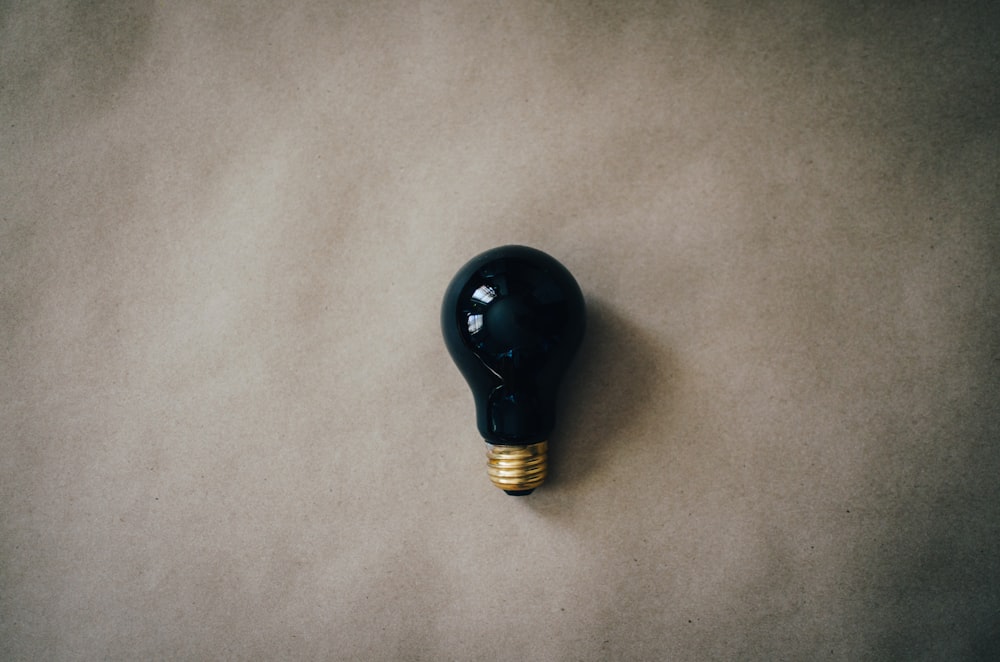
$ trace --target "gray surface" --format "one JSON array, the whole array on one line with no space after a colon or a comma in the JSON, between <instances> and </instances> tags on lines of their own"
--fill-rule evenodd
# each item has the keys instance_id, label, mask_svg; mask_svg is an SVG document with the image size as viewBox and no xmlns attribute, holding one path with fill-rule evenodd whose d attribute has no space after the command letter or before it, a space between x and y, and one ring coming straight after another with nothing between
<instances>
[{"instance_id":1,"label":"gray surface","mask_svg":"<svg viewBox=\"0 0 1000 662\"><path fill-rule=\"evenodd\" d=\"M676 659L989 659L999 650L1000 293L998 15L988 4L874 9L831 2L713 5L650 3L292 3L241 5L7 2L0 4L0 654L3 659ZM550 483L529 498L509 498L488 484L468 393L439 340L438 305L448 279L466 259L489 246L515 242L546 249L572 269L589 299L590 331L565 393Z\"/></svg>"}]
</instances>

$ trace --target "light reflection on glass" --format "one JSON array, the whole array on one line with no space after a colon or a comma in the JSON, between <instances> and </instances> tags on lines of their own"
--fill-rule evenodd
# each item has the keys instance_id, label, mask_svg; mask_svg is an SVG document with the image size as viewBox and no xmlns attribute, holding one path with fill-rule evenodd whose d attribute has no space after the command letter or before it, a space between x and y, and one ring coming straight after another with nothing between
<instances>
[{"instance_id":1,"label":"light reflection on glass","mask_svg":"<svg viewBox=\"0 0 1000 662\"><path fill-rule=\"evenodd\" d=\"M490 302L497 297L494 289L488 285L482 285L474 291L471 297L474 300L485 304Z\"/></svg>"},{"instance_id":2,"label":"light reflection on glass","mask_svg":"<svg viewBox=\"0 0 1000 662\"><path fill-rule=\"evenodd\" d=\"M470 334L475 334L483 328L483 314L470 314L467 319L468 329Z\"/></svg>"}]
</instances>

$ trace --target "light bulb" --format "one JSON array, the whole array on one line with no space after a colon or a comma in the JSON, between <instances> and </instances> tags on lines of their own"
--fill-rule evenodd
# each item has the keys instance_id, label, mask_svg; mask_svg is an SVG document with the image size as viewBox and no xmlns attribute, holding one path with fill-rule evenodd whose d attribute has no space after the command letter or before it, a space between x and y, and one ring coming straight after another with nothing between
<instances>
[{"instance_id":1,"label":"light bulb","mask_svg":"<svg viewBox=\"0 0 1000 662\"><path fill-rule=\"evenodd\" d=\"M473 258L459 270L446 290L442 308L442 331L450 354L471 389L475 402L478 429L487 444L487 470L491 481L509 495L527 495L544 482L547 472L547 444L554 427L557 392L564 373L582 340L585 327L585 307L580 288L568 270L551 256L530 247L506 246L489 250Z\"/></svg>"}]
</instances>

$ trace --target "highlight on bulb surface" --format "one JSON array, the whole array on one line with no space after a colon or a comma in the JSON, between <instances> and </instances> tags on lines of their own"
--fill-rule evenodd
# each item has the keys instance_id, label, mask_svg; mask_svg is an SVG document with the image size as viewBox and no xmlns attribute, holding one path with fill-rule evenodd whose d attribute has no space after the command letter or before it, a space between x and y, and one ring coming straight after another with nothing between
<instances>
[{"instance_id":1,"label":"highlight on bulb surface","mask_svg":"<svg viewBox=\"0 0 1000 662\"><path fill-rule=\"evenodd\" d=\"M441 316L443 336L450 355L469 384L475 403L477 426L487 445L487 472L492 482L508 494L519 496L529 494L546 479L548 442L554 427L557 393L564 373L582 341L585 328L585 307L581 290L569 271L552 257L539 250L522 246L503 246L477 255L459 270L445 292Z\"/></svg>"}]
</instances>

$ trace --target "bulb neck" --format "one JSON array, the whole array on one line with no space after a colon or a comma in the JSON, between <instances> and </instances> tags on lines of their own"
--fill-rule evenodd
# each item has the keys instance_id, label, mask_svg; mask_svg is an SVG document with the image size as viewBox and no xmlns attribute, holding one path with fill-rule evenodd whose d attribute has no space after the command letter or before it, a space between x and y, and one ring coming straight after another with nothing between
<instances>
[{"instance_id":1,"label":"bulb neck","mask_svg":"<svg viewBox=\"0 0 1000 662\"><path fill-rule=\"evenodd\" d=\"M494 485L511 495L520 496L529 494L544 482L547 475L547 440L528 445L496 445L487 443L487 472Z\"/></svg>"}]
</instances>

